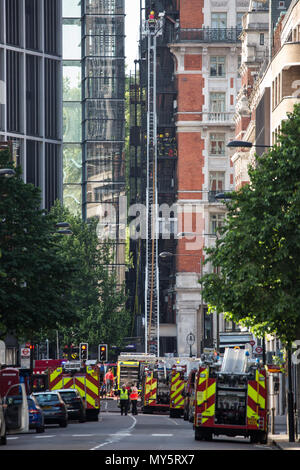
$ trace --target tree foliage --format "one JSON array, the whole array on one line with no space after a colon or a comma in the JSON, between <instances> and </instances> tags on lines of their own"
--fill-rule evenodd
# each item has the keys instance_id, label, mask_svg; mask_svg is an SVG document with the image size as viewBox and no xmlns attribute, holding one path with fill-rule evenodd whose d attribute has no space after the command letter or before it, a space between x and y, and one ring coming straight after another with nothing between
<instances>
[{"instance_id":1,"label":"tree foliage","mask_svg":"<svg viewBox=\"0 0 300 470\"><path fill-rule=\"evenodd\" d=\"M99 243L97 232L97 220L91 220L88 224L83 221L80 216L71 214L71 212L57 202L50 212L55 221L63 220L69 222L73 233L72 237L64 237L60 240L61 248L66 258L77 262L77 270L76 283L73 288L74 304L74 311L76 315L76 319L71 328L63 328L63 324L60 330L63 342L78 344L83 341L95 345L102 343L118 345L122 343L123 338L128 335L129 315L125 307L126 298L125 291L125 285L119 287L116 272L110 268L113 262L112 245L109 241Z\"/></svg>"},{"instance_id":2,"label":"tree foliage","mask_svg":"<svg viewBox=\"0 0 300 470\"><path fill-rule=\"evenodd\" d=\"M1 251L0 270L2 274L0 278L0 329L2 334L11 333L31 339L33 332L50 325L54 327L59 320L66 325L72 324L74 317L70 303L71 299L68 295L74 278L71 274L73 267L73 261L65 262L55 241L53 221L40 207L41 201L40 190L32 185L23 183L20 168L15 168L16 176L9 179L2 177L0 181L0 247ZM1 151L0 156L0 167L15 167L10 161L10 151Z\"/></svg>"},{"instance_id":3,"label":"tree foliage","mask_svg":"<svg viewBox=\"0 0 300 470\"><path fill-rule=\"evenodd\" d=\"M276 335L284 342L289 344L296 338L300 315L300 150L299 146L300 136L300 106L297 105L286 121L282 121L282 130L276 145L257 159L256 167L249 168L249 183L237 191L231 193L231 200L227 202L228 212L224 226L214 248L208 250L208 262L219 269L219 274L209 274L203 277L203 295L208 304L218 312L226 312L233 321L238 322L255 329L257 334L268 332Z\"/></svg>"},{"instance_id":4,"label":"tree foliage","mask_svg":"<svg viewBox=\"0 0 300 470\"><path fill-rule=\"evenodd\" d=\"M73 215L57 201L50 213L40 209L41 203L40 190L32 185L23 183L20 168L15 168L8 151L1 151L0 156L0 167L13 167L17 173L14 178L0 178L0 336L10 332L20 339L31 340L54 339L56 330L60 333L62 339L67 342L86 341L95 344L102 342L119 345L124 336L128 335L129 315L125 308L125 295L124 286L118 286L115 272L111 270L112 252L110 243L99 244L96 228L96 221L89 224L85 223L80 216ZM56 226L57 222L70 222L72 233L71 237L60 235Z\"/></svg>"}]
</instances>

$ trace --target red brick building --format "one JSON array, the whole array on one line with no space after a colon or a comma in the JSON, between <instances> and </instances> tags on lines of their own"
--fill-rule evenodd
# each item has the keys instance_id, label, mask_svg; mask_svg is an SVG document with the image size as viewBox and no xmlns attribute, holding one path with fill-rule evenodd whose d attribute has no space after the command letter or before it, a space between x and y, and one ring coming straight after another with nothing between
<instances>
[{"instance_id":1,"label":"red brick building","mask_svg":"<svg viewBox=\"0 0 300 470\"><path fill-rule=\"evenodd\" d=\"M233 167L226 144L234 137L234 126L235 98L241 84L238 69L240 64L241 44L239 38L241 30L241 20L249 2L229 0L225 2L217 1L182 0L180 4L179 19L175 40L170 47L175 59L175 72L177 87L176 131L178 150L177 183L178 231L177 257L176 290L176 313L178 354L187 353L189 348L186 342L187 335L192 331L195 335L194 353L200 354L201 346L213 346L215 329L212 317L205 314L206 307L202 299L199 281L202 273L211 270L210 265L203 268L204 248L215 243L218 226L222 225L225 211L224 204L215 198L216 193L232 190L234 185Z\"/></svg>"}]
</instances>

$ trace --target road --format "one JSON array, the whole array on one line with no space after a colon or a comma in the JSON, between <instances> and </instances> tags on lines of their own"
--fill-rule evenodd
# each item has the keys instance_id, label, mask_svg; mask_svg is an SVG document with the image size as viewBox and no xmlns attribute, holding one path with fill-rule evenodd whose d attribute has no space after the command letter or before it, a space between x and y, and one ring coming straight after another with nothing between
<instances>
[{"instance_id":1,"label":"road","mask_svg":"<svg viewBox=\"0 0 300 470\"><path fill-rule=\"evenodd\" d=\"M97 422L90 422L80 423L72 420L65 429L55 425L48 425L44 434L36 434L33 430L25 434L8 435L7 445L1 447L1 451L36 451L43 450L47 451L56 450L105 451L105 455L114 455L114 451L134 451L140 450L147 451L184 451L192 453L197 451L206 450L216 451L221 450L273 450L272 444L266 445L251 444L248 439L242 438L215 437L212 442L202 441L195 441L192 424L179 418L171 420L168 415L148 415L140 414L136 416L129 415L121 417L118 412L106 412L104 406Z\"/></svg>"}]
</instances>

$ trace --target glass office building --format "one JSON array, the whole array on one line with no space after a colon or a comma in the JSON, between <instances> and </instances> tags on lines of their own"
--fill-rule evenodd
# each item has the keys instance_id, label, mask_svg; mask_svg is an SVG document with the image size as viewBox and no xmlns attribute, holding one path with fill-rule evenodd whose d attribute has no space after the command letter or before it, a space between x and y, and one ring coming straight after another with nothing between
<instances>
[{"instance_id":1,"label":"glass office building","mask_svg":"<svg viewBox=\"0 0 300 470\"><path fill-rule=\"evenodd\" d=\"M13 157L17 163L22 166L24 181L41 188L42 205L45 209L50 209L55 200L62 197L62 152L61 145L62 135L60 122L62 114L61 71L61 0L0 0L0 141L12 141Z\"/></svg>"},{"instance_id":2,"label":"glass office building","mask_svg":"<svg viewBox=\"0 0 300 470\"><path fill-rule=\"evenodd\" d=\"M63 196L64 204L74 213L81 213L82 207L82 103L81 80L82 80L81 65L82 54L81 47L81 3L77 0L63 0L62 10L63 16L63 175L64 189Z\"/></svg>"},{"instance_id":3,"label":"glass office building","mask_svg":"<svg viewBox=\"0 0 300 470\"><path fill-rule=\"evenodd\" d=\"M114 265L117 270L120 282L125 280L125 229L120 220L120 197L125 195L125 156L124 152L125 132L125 56L124 45L125 9L124 0L63 0L63 156L64 178L64 204L75 212L81 211L84 219L97 218L99 239L111 239L114 256Z\"/></svg>"}]
</instances>

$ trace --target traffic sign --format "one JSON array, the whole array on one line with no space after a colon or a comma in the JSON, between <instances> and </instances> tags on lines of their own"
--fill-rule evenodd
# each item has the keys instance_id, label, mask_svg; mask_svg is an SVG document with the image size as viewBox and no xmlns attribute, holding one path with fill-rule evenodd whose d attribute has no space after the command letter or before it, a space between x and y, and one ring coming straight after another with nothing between
<instances>
[{"instance_id":1,"label":"traffic sign","mask_svg":"<svg viewBox=\"0 0 300 470\"><path fill-rule=\"evenodd\" d=\"M255 349L255 353L260 354L262 354L263 350L263 348L259 346L258 345Z\"/></svg>"},{"instance_id":2,"label":"traffic sign","mask_svg":"<svg viewBox=\"0 0 300 470\"><path fill-rule=\"evenodd\" d=\"M27 348L21 348L21 368L30 368L30 363L31 351L29 347L25 347Z\"/></svg>"},{"instance_id":3,"label":"traffic sign","mask_svg":"<svg viewBox=\"0 0 300 470\"><path fill-rule=\"evenodd\" d=\"M21 357L30 357L30 348L21 348Z\"/></svg>"}]
</instances>

